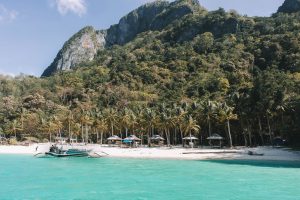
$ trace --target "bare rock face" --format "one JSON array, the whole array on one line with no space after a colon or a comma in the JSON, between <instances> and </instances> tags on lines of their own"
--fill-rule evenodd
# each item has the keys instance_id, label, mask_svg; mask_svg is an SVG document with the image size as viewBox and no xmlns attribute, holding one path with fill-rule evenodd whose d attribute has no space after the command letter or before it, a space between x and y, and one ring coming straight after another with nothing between
<instances>
[{"instance_id":1,"label":"bare rock face","mask_svg":"<svg viewBox=\"0 0 300 200\"><path fill-rule=\"evenodd\" d=\"M157 1L155 2L146 4L131 12L122 18L121 19L118 24L111 26L108 30L108 36L107 38L108 44L117 44L122 45L130 41L136 37L136 35L142 32L146 31L150 29L150 26L156 16L165 10L169 5L169 3L165 1Z\"/></svg>"},{"instance_id":2,"label":"bare rock face","mask_svg":"<svg viewBox=\"0 0 300 200\"><path fill-rule=\"evenodd\" d=\"M61 49L52 63L44 72L41 76L49 76L58 71L62 71L69 70L76 67L85 62L92 61L99 50L103 50L107 47L114 45L123 45L132 40L140 33L152 30L158 30L162 29L178 19L188 14L190 14L203 9L199 4L197 0L179 0L172 2L158 0L154 2L146 4L131 12L120 20L118 24L112 26L107 30L98 31L91 27L85 27L69 39L64 45L62 49Z\"/></svg>"},{"instance_id":3,"label":"bare rock face","mask_svg":"<svg viewBox=\"0 0 300 200\"><path fill-rule=\"evenodd\" d=\"M167 26L171 23L180 18L188 14L190 14L203 9L197 0L178 0L171 3L164 1L154 1L156 2L146 4L131 12L120 20L118 24L112 26L108 29L107 40L107 44L115 44L122 45L130 41L136 37L140 33L150 30L158 30L162 29Z\"/></svg>"},{"instance_id":4,"label":"bare rock face","mask_svg":"<svg viewBox=\"0 0 300 200\"><path fill-rule=\"evenodd\" d=\"M300 0L285 0L285 1L282 6L279 7L278 12L286 13L290 13L299 12L300 10Z\"/></svg>"},{"instance_id":5,"label":"bare rock face","mask_svg":"<svg viewBox=\"0 0 300 200\"><path fill-rule=\"evenodd\" d=\"M60 50L52 64L45 70L42 76L48 76L52 74L57 71L62 71L69 70L75 67L84 62L92 61L98 50L105 48L106 42L105 38L106 36L106 31L97 31L92 27L85 27L77 33L66 42L61 50Z\"/></svg>"}]
</instances>

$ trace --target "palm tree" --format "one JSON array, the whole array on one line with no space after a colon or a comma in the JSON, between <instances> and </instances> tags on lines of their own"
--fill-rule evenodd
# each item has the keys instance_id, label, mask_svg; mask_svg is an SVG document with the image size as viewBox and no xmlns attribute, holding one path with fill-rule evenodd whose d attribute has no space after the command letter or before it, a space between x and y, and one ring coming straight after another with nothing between
<instances>
[{"instance_id":1,"label":"palm tree","mask_svg":"<svg viewBox=\"0 0 300 200\"><path fill-rule=\"evenodd\" d=\"M180 134L182 145L183 147L184 145L184 144L182 140L183 139L183 135L184 129L183 131L184 123L184 119L187 112L186 112L180 107L178 107L177 109L176 107L174 120L175 128L175 133L178 126L179 128Z\"/></svg>"},{"instance_id":2,"label":"palm tree","mask_svg":"<svg viewBox=\"0 0 300 200\"><path fill-rule=\"evenodd\" d=\"M104 115L108 124L109 124L109 126L111 129L111 136L115 135L114 134L114 127L116 127L117 123L118 115L116 110L112 108L104 110Z\"/></svg>"},{"instance_id":3,"label":"palm tree","mask_svg":"<svg viewBox=\"0 0 300 200\"><path fill-rule=\"evenodd\" d=\"M209 136L211 136L212 130L212 125L211 127L212 120L216 117L216 113L217 103L214 101L207 100L202 102L199 108L199 112L198 114L200 115L199 118L203 118L207 123L208 124L208 128Z\"/></svg>"},{"instance_id":4,"label":"palm tree","mask_svg":"<svg viewBox=\"0 0 300 200\"><path fill-rule=\"evenodd\" d=\"M137 107L135 110L135 111L134 115L131 116L132 122L132 128L133 134L139 134L142 140L141 142L143 145L145 129L146 125L146 122L144 118L144 114L145 110L141 107Z\"/></svg>"},{"instance_id":5,"label":"palm tree","mask_svg":"<svg viewBox=\"0 0 300 200\"><path fill-rule=\"evenodd\" d=\"M106 120L102 118L100 119L96 119L95 123L95 127L97 131L96 130L97 134L97 144L98 142L99 136L98 132L99 133L98 131L100 131L100 143L102 146L103 142L103 136L104 132L108 130L108 126Z\"/></svg>"},{"instance_id":6,"label":"palm tree","mask_svg":"<svg viewBox=\"0 0 300 200\"><path fill-rule=\"evenodd\" d=\"M273 145L273 134L271 126L271 120L274 114L270 109L267 109L266 114L267 123L268 127L268 135L269 133L270 141L271 145Z\"/></svg>"},{"instance_id":7,"label":"palm tree","mask_svg":"<svg viewBox=\"0 0 300 200\"><path fill-rule=\"evenodd\" d=\"M164 110L167 112L161 112L160 117L160 121L159 125L162 130L164 130L167 140L167 145L170 146L170 129L174 127L175 124L174 119L170 114L168 111L169 110Z\"/></svg>"},{"instance_id":8,"label":"palm tree","mask_svg":"<svg viewBox=\"0 0 300 200\"><path fill-rule=\"evenodd\" d=\"M93 123L93 119L91 118L88 112L85 112L85 116L84 114L81 118L81 121L85 128L85 141L88 142L88 139L89 135L88 137L89 128ZM84 136L82 139L84 140Z\"/></svg>"},{"instance_id":9,"label":"palm tree","mask_svg":"<svg viewBox=\"0 0 300 200\"><path fill-rule=\"evenodd\" d=\"M125 129L125 135L127 138L128 134L128 130L131 125L131 117L132 117L131 115L132 111L126 108L125 108L121 117L120 122L120 128L122 129L123 126Z\"/></svg>"},{"instance_id":10,"label":"palm tree","mask_svg":"<svg viewBox=\"0 0 300 200\"><path fill-rule=\"evenodd\" d=\"M27 110L26 109L22 107L20 113L20 123L21 127L20 128L23 132L24 128L24 121L26 117L27 113Z\"/></svg>"},{"instance_id":11,"label":"palm tree","mask_svg":"<svg viewBox=\"0 0 300 200\"><path fill-rule=\"evenodd\" d=\"M130 114L130 124L129 128L131 129L133 135L134 133L135 135L135 129L138 125L136 113L132 110L132 112Z\"/></svg>"},{"instance_id":12,"label":"palm tree","mask_svg":"<svg viewBox=\"0 0 300 200\"><path fill-rule=\"evenodd\" d=\"M72 131L72 136L73 134L76 136L76 140L77 142L77 137L80 135L81 131L81 124L80 123L76 123L75 121Z\"/></svg>"},{"instance_id":13,"label":"palm tree","mask_svg":"<svg viewBox=\"0 0 300 200\"><path fill-rule=\"evenodd\" d=\"M231 107L229 106L225 103L218 105L218 117L221 123L225 122L226 123L227 129L229 140L229 144L231 148L233 147L232 140L231 132L230 127L230 120L236 120L238 118L236 114L233 113L234 109L234 107Z\"/></svg>"},{"instance_id":14,"label":"palm tree","mask_svg":"<svg viewBox=\"0 0 300 200\"><path fill-rule=\"evenodd\" d=\"M68 125L69 138L71 142L72 134L72 126L74 123L74 118L73 113L70 109L67 117Z\"/></svg>"},{"instance_id":15,"label":"palm tree","mask_svg":"<svg viewBox=\"0 0 300 200\"><path fill-rule=\"evenodd\" d=\"M41 117L40 119L40 123L39 130L40 131L44 134L48 134L48 135L50 134L49 127L49 122L45 117Z\"/></svg>"},{"instance_id":16,"label":"palm tree","mask_svg":"<svg viewBox=\"0 0 300 200\"><path fill-rule=\"evenodd\" d=\"M156 112L153 110L149 108L146 108L144 112L144 116L143 117L146 123L145 122L145 127L149 130L147 131L148 145L150 146L150 140L151 134L153 137L154 133L154 130L155 126L157 123L157 119Z\"/></svg>"},{"instance_id":17,"label":"palm tree","mask_svg":"<svg viewBox=\"0 0 300 200\"><path fill-rule=\"evenodd\" d=\"M196 123L198 122L191 117L193 116L189 116L189 117L184 126L184 131L185 135L189 134L190 140L191 143L192 141L191 136L192 138L192 132L198 133L200 130L200 126Z\"/></svg>"},{"instance_id":18,"label":"palm tree","mask_svg":"<svg viewBox=\"0 0 300 200\"><path fill-rule=\"evenodd\" d=\"M61 129L63 128L63 124L61 119L56 115L55 114L52 118L52 124L53 128L57 131L57 134L60 138L61 136Z\"/></svg>"},{"instance_id":19,"label":"palm tree","mask_svg":"<svg viewBox=\"0 0 300 200\"><path fill-rule=\"evenodd\" d=\"M17 120L18 119L15 119L11 122L10 127L10 132L13 133L15 138L17 138L17 131L22 130L19 126L19 124Z\"/></svg>"}]
</instances>

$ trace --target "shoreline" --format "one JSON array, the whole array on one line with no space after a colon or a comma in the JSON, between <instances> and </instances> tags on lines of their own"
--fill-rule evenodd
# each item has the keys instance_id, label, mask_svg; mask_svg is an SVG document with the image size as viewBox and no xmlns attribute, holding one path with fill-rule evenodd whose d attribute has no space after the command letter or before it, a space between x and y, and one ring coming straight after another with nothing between
<instances>
[{"instance_id":1,"label":"shoreline","mask_svg":"<svg viewBox=\"0 0 300 200\"><path fill-rule=\"evenodd\" d=\"M89 144L87 145L63 145L63 149L73 148L82 149L88 149L104 157L121 158L127 158L131 159L135 158L146 159L161 159L184 160L251 160L286 161L300 161L300 152L287 148L259 147L252 148L242 147L238 147L234 149L221 149L199 148L189 148L175 147L171 148L163 147L154 147L150 148L146 147L130 148L110 147L106 145ZM38 153L42 153L48 151L51 143L40 143L28 146L10 145L0 145L0 154L34 155ZM258 153L263 153L263 156L252 155L248 155L248 150Z\"/></svg>"}]
</instances>

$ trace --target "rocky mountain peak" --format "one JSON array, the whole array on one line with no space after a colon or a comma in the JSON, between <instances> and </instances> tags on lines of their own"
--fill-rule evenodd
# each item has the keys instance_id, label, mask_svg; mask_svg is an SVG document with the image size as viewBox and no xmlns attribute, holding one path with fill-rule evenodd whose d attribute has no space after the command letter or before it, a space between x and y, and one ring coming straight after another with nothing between
<instances>
[{"instance_id":1,"label":"rocky mountain peak","mask_svg":"<svg viewBox=\"0 0 300 200\"><path fill-rule=\"evenodd\" d=\"M106 43L105 40L106 35L106 31L96 31L93 27L89 26L82 29L74 35L64 44L62 49L58 53L56 57L52 63L44 72L41 76L48 76L55 72L55 71L68 70L84 62L92 61L98 50L104 49Z\"/></svg>"},{"instance_id":2,"label":"rocky mountain peak","mask_svg":"<svg viewBox=\"0 0 300 200\"><path fill-rule=\"evenodd\" d=\"M299 12L300 10L300 0L285 0L283 4L281 4L283 5L279 7L278 12L286 13L290 13Z\"/></svg>"},{"instance_id":3,"label":"rocky mountain peak","mask_svg":"<svg viewBox=\"0 0 300 200\"><path fill-rule=\"evenodd\" d=\"M161 30L170 24L186 15L201 11L205 9L200 6L198 0L177 0L171 3L162 0L158 0L139 7L120 19L119 23L111 26L108 30L104 30L98 31L89 26L82 29L68 40L61 49L52 63L44 72L42 76L48 76L57 71L69 70L79 65L79 64L93 60L96 54L100 50L113 45L123 45L131 41L139 34L146 31Z\"/></svg>"},{"instance_id":4,"label":"rocky mountain peak","mask_svg":"<svg viewBox=\"0 0 300 200\"><path fill-rule=\"evenodd\" d=\"M121 45L126 43L131 40L138 34L147 30L149 30L151 24L156 16L165 10L169 6L169 2L165 1L154 1L156 2L148 3L134 10L125 16L121 18L118 24L111 26L108 30L108 34L107 41L108 45L117 44Z\"/></svg>"}]
</instances>

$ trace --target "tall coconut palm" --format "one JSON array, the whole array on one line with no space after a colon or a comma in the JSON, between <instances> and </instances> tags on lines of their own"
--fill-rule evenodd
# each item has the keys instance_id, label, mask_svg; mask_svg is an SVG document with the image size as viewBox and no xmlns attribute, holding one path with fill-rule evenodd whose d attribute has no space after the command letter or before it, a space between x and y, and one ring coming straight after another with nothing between
<instances>
[{"instance_id":1,"label":"tall coconut palm","mask_svg":"<svg viewBox=\"0 0 300 200\"><path fill-rule=\"evenodd\" d=\"M205 100L206 101L202 101L198 110L199 112L198 114L199 118L203 118L207 123L208 124L208 128L209 136L211 136L212 132L212 120L215 119L216 115L217 103L215 101Z\"/></svg>"},{"instance_id":2,"label":"tall coconut palm","mask_svg":"<svg viewBox=\"0 0 300 200\"><path fill-rule=\"evenodd\" d=\"M184 145L183 140L182 142L183 137L184 129L183 131L184 125L184 119L187 113L188 112L184 111L181 107L177 107L179 108L176 108L175 113L174 121L175 129L176 132L176 128L179 127L180 134L182 145L183 147Z\"/></svg>"},{"instance_id":3,"label":"tall coconut palm","mask_svg":"<svg viewBox=\"0 0 300 200\"><path fill-rule=\"evenodd\" d=\"M76 137L76 142L79 135L80 137L81 131L81 125L82 124L78 123L75 122L72 129L72 135L75 135Z\"/></svg>"},{"instance_id":4,"label":"tall coconut palm","mask_svg":"<svg viewBox=\"0 0 300 200\"><path fill-rule=\"evenodd\" d=\"M95 123L95 127L97 131L96 130L97 134L97 144L99 140L99 134L98 134L100 130L100 143L102 146L103 142L103 137L104 131L105 133L108 129L108 125L105 119L101 118L100 119L96 119Z\"/></svg>"},{"instance_id":5,"label":"tall coconut palm","mask_svg":"<svg viewBox=\"0 0 300 200\"><path fill-rule=\"evenodd\" d=\"M146 126L146 122L144 118L144 114L145 110L141 107L139 107L135 109L135 112L133 116L131 117L133 121L132 122L132 128L133 134L137 134L140 135L141 139L142 139L141 143L143 144L144 140L144 133L146 132L145 128Z\"/></svg>"},{"instance_id":6,"label":"tall coconut palm","mask_svg":"<svg viewBox=\"0 0 300 200\"><path fill-rule=\"evenodd\" d=\"M63 127L63 124L61 119L56 115L52 116L52 124L53 128L57 131L57 136L61 137L62 135L61 136L61 131Z\"/></svg>"},{"instance_id":7,"label":"tall coconut palm","mask_svg":"<svg viewBox=\"0 0 300 200\"><path fill-rule=\"evenodd\" d=\"M81 117L81 121L85 128L85 141L88 142L88 141L89 135L88 137L89 131L89 127L93 124L93 120L91 116L90 117L89 112L85 112L85 114Z\"/></svg>"},{"instance_id":8,"label":"tall coconut palm","mask_svg":"<svg viewBox=\"0 0 300 200\"><path fill-rule=\"evenodd\" d=\"M274 111L273 113L271 109L267 109L266 114L267 123L268 129L268 133L270 138L270 142L272 146L273 144L273 133L271 125L271 121L274 115Z\"/></svg>"},{"instance_id":9,"label":"tall coconut palm","mask_svg":"<svg viewBox=\"0 0 300 200\"><path fill-rule=\"evenodd\" d=\"M69 138L71 142L72 134L72 125L76 122L74 120L74 116L72 110L70 110L69 109L67 118L68 126Z\"/></svg>"},{"instance_id":10,"label":"tall coconut palm","mask_svg":"<svg viewBox=\"0 0 300 200\"><path fill-rule=\"evenodd\" d=\"M231 120L235 120L239 117L237 115L233 113L234 109L234 107L231 107L229 106L225 103L218 105L218 117L221 123L225 122L226 126L227 126L227 130L229 139L229 144L231 148L233 147L231 131L230 126L230 122Z\"/></svg>"},{"instance_id":11,"label":"tall coconut palm","mask_svg":"<svg viewBox=\"0 0 300 200\"><path fill-rule=\"evenodd\" d=\"M128 135L128 130L131 125L132 120L131 122L132 115L131 117L131 115L132 111L126 108L125 108L122 114L120 121L120 126L121 130L123 128L125 128L125 137L129 136Z\"/></svg>"},{"instance_id":12,"label":"tall coconut palm","mask_svg":"<svg viewBox=\"0 0 300 200\"><path fill-rule=\"evenodd\" d=\"M143 117L146 123L145 122L145 127L146 127L148 131L147 132L148 145L150 146L150 137L154 135L154 130L155 126L157 123L157 118L155 110L148 108L146 108L144 112L144 116Z\"/></svg>"},{"instance_id":13,"label":"tall coconut palm","mask_svg":"<svg viewBox=\"0 0 300 200\"><path fill-rule=\"evenodd\" d=\"M14 134L14 137L17 138L17 131L21 130L20 125L17 119L14 119L11 123L10 125L9 132Z\"/></svg>"},{"instance_id":14,"label":"tall coconut palm","mask_svg":"<svg viewBox=\"0 0 300 200\"><path fill-rule=\"evenodd\" d=\"M19 112L20 116L19 115L20 123L20 128L23 132L24 128L24 120L26 119L26 115L28 114L26 109L22 107L20 113Z\"/></svg>"},{"instance_id":15,"label":"tall coconut palm","mask_svg":"<svg viewBox=\"0 0 300 200\"><path fill-rule=\"evenodd\" d=\"M191 136L192 138L192 132L197 133L200 131L200 126L196 123L198 122L191 117L193 116L189 116L187 121L185 123L184 127L184 131L185 135L189 134L190 140L191 143L192 141Z\"/></svg>"},{"instance_id":16,"label":"tall coconut palm","mask_svg":"<svg viewBox=\"0 0 300 200\"><path fill-rule=\"evenodd\" d=\"M104 110L104 116L111 130L111 136L115 135L114 134L114 128L117 126L118 114L116 110L112 108Z\"/></svg>"},{"instance_id":17,"label":"tall coconut palm","mask_svg":"<svg viewBox=\"0 0 300 200\"><path fill-rule=\"evenodd\" d=\"M46 134L50 135L49 124L49 119L44 118L46 117L42 117L40 118L40 122L39 131L43 132L42 133L42 134Z\"/></svg>"},{"instance_id":18,"label":"tall coconut palm","mask_svg":"<svg viewBox=\"0 0 300 200\"><path fill-rule=\"evenodd\" d=\"M136 113L132 110L129 116L130 116L130 124L129 128L132 132L133 136L135 134L135 130L138 125L137 118L137 117Z\"/></svg>"},{"instance_id":19,"label":"tall coconut palm","mask_svg":"<svg viewBox=\"0 0 300 200\"><path fill-rule=\"evenodd\" d=\"M164 110L167 112L162 112L160 115L160 121L159 125L162 130L164 130L167 140L167 144L169 147L171 143L170 142L170 129L174 127L175 124L174 119L170 114L168 111L169 110Z\"/></svg>"}]
</instances>

